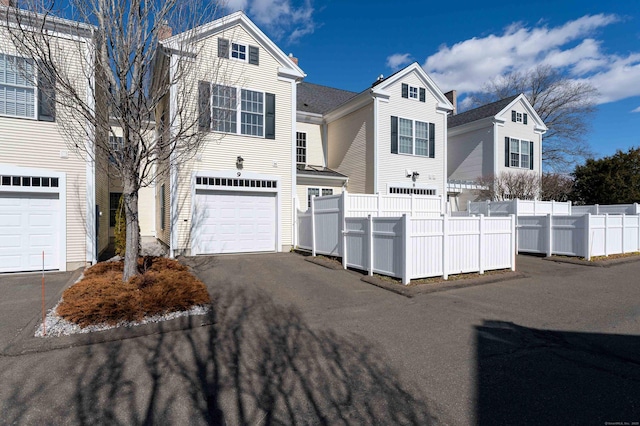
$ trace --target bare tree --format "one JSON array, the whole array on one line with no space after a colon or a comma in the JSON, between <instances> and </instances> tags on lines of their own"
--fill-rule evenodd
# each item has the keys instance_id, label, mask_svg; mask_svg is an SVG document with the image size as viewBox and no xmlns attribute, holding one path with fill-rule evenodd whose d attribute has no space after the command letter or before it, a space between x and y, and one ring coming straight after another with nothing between
<instances>
[{"instance_id":1,"label":"bare tree","mask_svg":"<svg viewBox=\"0 0 640 426\"><path fill-rule=\"evenodd\" d=\"M539 65L535 68L526 72L517 71L497 78L486 84L481 93L474 95L474 104L478 106L514 95L524 93L540 117L549 129L544 136L543 151L543 162L546 168L559 172L567 172L580 161L593 156L586 137L595 107L595 101L598 91L590 83L573 81L549 65Z\"/></svg>"},{"instance_id":2,"label":"bare tree","mask_svg":"<svg viewBox=\"0 0 640 426\"><path fill-rule=\"evenodd\" d=\"M529 200L538 199L540 194L540 178L536 172L503 172L496 176L492 175L479 177L476 182L482 189L476 190L479 201L500 201L518 198L518 199Z\"/></svg>"},{"instance_id":3,"label":"bare tree","mask_svg":"<svg viewBox=\"0 0 640 426\"><path fill-rule=\"evenodd\" d=\"M569 175L557 173L543 173L541 179L541 184L540 199L546 201L558 201L565 202L570 200L571 198L574 186L574 179Z\"/></svg>"},{"instance_id":4,"label":"bare tree","mask_svg":"<svg viewBox=\"0 0 640 426\"><path fill-rule=\"evenodd\" d=\"M173 166L189 161L197 153L203 142L202 132L198 131L197 110L194 106L193 93L197 93L197 81L190 86L192 79L186 78L192 67L192 60L197 54L192 38L194 28L215 18L217 3L204 0L162 0L144 1L70 0L64 10L55 10L55 1L22 0L5 9L11 40L20 54L32 60L41 85L49 88L48 97L56 103L56 120L71 149L99 167L112 167L122 181L126 221L126 246L123 281L136 274L140 240L138 213L138 191ZM159 41L171 34L171 29L182 34L172 38L170 66L161 63L167 58ZM171 113L156 117L161 105L167 105L171 93ZM123 138L117 139L114 126L121 128ZM109 135L121 142L116 144L109 143ZM73 43L77 39L90 40L86 43ZM72 36L60 39L60 32ZM159 129L153 128L157 120Z\"/></svg>"}]
</instances>

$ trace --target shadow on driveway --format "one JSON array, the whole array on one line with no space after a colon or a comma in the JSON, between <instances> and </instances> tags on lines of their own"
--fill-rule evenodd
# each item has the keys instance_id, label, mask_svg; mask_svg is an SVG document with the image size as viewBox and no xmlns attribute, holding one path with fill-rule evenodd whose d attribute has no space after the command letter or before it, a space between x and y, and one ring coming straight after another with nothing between
<instances>
[{"instance_id":1,"label":"shadow on driveway","mask_svg":"<svg viewBox=\"0 0 640 426\"><path fill-rule=\"evenodd\" d=\"M477 425L509 425L576 424L585 425L624 424L631 425L640 420L640 336L568 332L533 329L507 322L487 321L476 329L477 371Z\"/></svg>"},{"instance_id":2,"label":"shadow on driveway","mask_svg":"<svg viewBox=\"0 0 640 426\"><path fill-rule=\"evenodd\" d=\"M3 382L3 388L12 390L3 397L1 417L5 423L17 423L142 424L165 423L217 424L401 424L428 425L436 421L425 399L418 390L404 384L379 351L362 338L356 336L342 337L332 332L311 329L296 309L278 306L267 294L254 289L222 286L212 296L210 326L52 352L57 355L58 365L52 359L48 375L25 371L33 380L16 376L12 383ZM22 357L14 360L29 359L35 366L36 358Z\"/></svg>"}]
</instances>

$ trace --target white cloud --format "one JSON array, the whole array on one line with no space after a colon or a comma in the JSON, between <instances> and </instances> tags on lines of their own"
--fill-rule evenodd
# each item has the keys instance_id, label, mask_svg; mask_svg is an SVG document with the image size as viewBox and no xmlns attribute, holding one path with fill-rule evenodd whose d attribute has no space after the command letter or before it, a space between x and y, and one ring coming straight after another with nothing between
<instances>
[{"instance_id":1,"label":"white cloud","mask_svg":"<svg viewBox=\"0 0 640 426\"><path fill-rule=\"evenodd\" d=\"M514 71L526 71L540 63L552 66L580 81L588 81L600 91L599 103L603 103L640 95L640 53L633 53L623 57L603 53L603 41L597 40L597 30L613 24L620 20L616 15L599 14L585 16L556 27L549 27L542 25L527 27L519 23L515 23L507 27L502 34L493 34L479 38L475 37L449 46L441 46L437 52L426 59L422 66L434 79L443 90L457 89L459 93L471 93L480 91L487 82L499 76Z\"/></svg>"},{"instance_id":2,"label":"white cloud","mask_svg":"<svg viewBox=\"0 0 640 426\"><path fill-rule=\"evenodd\" d=\"M630 112L634 113L640 113L640 107L638 107L636 108Z\"/></svg>"},{"instance_id":3,"label":"white cloud","mask_svg":"<svg viewBox=\"0 0 640 426\"><path fill-rule=\"evenodd\" d=\"M316 27L314 19L314 9L311 0L304 0L300 1L290 0L227 0L225 7L229 12L243 10L253 20L260 26L267 30L270 36L276 39L285 39L290 42L294 42L303 36L314 32Z\"/></svg>"},{"instance_id":4,"label":"white cloud","mask_svg":"<svg viewBox=\"0 0 640 426\"><path fill-rule=\"evenodd\" d=\"M390 68L395 71L412 62L413 60L412 56L408 53L400 54L402 53L397 53L387 57L386 66Z\"/></svg>"}]
</instances>

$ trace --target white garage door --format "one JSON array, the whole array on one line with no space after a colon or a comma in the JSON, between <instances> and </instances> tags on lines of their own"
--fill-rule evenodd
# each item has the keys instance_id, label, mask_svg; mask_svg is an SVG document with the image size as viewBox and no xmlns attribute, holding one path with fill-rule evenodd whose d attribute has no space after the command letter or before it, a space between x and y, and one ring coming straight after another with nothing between
<instances>
[{"instance_id":1,"label":"white garage door","mask_svg":"<svg viewBox=\"0 0 640 426\"><path fill-rule=\"evenodd\" d=\"M268 193L211 191L197 190L193 219L196 249L196 254L211 254L270 251L276 251L276 193Z\"/></svg>"},{"instance_id":2,"label":"white garage door","mask_svg":"<svg viewBox=\"0 0 640 426\"><path fill-rule=\"evenodd\" d=\"M58 194L8 193L0 193L0 272L36 271L42 269L42 253L45 252L44 265L45 270L59 269L60 249L60 203Z\"/></svg>"}]
</instances>

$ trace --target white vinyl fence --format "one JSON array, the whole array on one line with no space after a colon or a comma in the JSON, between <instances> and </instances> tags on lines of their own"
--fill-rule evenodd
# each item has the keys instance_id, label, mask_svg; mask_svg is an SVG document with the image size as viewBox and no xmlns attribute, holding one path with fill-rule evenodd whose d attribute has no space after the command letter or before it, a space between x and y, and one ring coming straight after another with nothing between
<instances>
[{"instance_id":1,"label":"white vinyl fence","mask_svg":"<svg viewBox=\"0 0 640 426\"><path fill-rule=\"evenodd\" d=\"M586 214L579 216L575 215L571 216L521 216L517 217L518 241L518 252L542 253L550 256L554 254L583 257L588 260L595 256L606 256L640 251L640 215L594 215Z\"/></svg>"},{"instance_id":2,"label":"white vinyl fence","mask_svg":"<svg viewBox=\"0 0 640 426\"><path fill-rule=\"evenodd\" d=\"M597 204L595 205L573 206L571 214L577 215L588 214L596 215L607 214L617 214L636 215L640 214L640 205L638 202L633 204L602 205Z\"/></svg>"},{"instance_id":3,"label":"white vinyl fence","mask_svg":"<svg viewBox=\"0 0 640 426\"><path fill-rule=\"evenodd\" d=\"M298 212L297 229L298 247L312 251L312 255L323 254L341 257L343 266L366 270L371 275L375 273L401 278L404 285L412 279L441 276L446 279L452 274L475 272L497 269L515 269L516 242L515 237L516 217L451 217L447 216L429 217L412 217L405 211L401 217L375 216L370 214L365 217L348 217L343 208L346 195L313 198L309 212Z\"/></svg>"},{"instance_id":4,"label":"white vinyl fence","mask_svg":"<svg viewBox=\"0 0 640 426\"><path fill-rule=\"evenodd\" d=\"M552 214L555 215L572 215L572 207L571 202L541 201L513 199L508 201L497 201L469 202L467 211L469 215L482 214L488 216L504 216L512 214L519 216L532 216Z\"/></svg>"}]
</instances>

